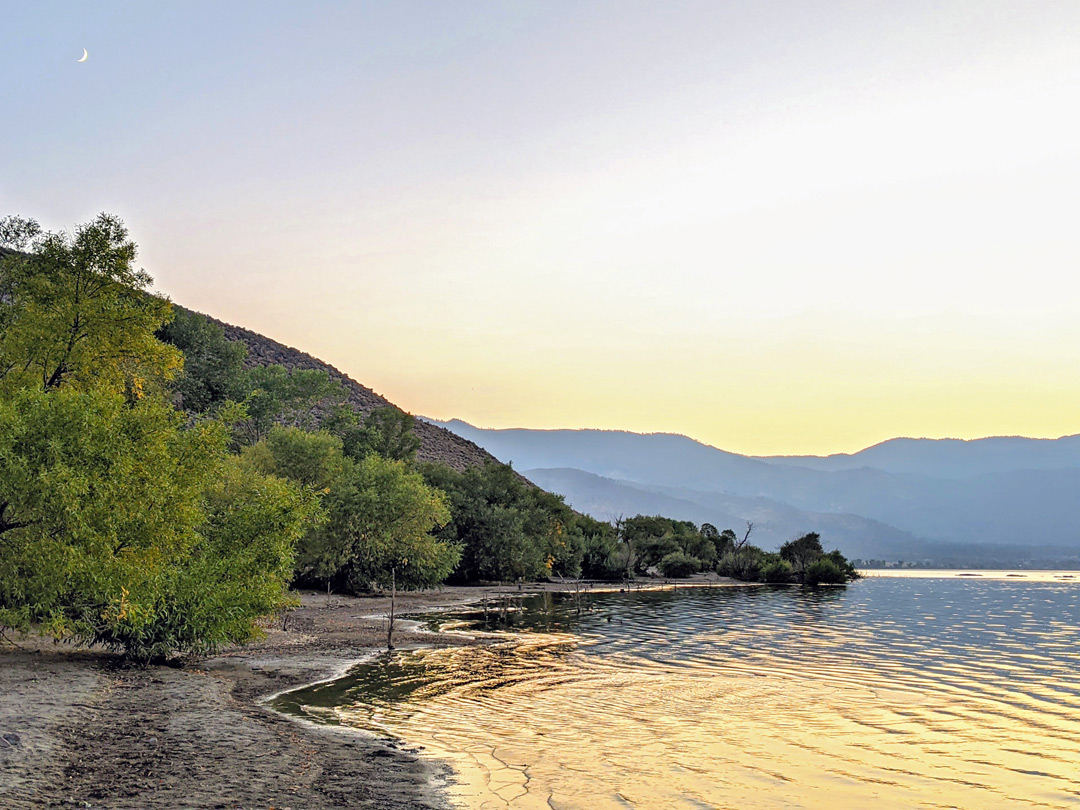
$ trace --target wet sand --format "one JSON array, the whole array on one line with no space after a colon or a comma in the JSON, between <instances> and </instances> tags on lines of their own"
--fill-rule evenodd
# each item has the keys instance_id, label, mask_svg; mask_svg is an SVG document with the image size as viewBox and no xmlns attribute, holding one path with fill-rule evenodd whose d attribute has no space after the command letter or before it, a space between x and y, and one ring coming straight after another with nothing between
<instances>
[{"instance_id":1,"label":"wet sand","mask_svg":"<svg viewBox=\"0 0 1080 810\"><path fill-rule=\"evenodd\" d=\"M0 807L10 810L50 807L113 808L274 808L278 810L353 808L416 810L447 807L442 788L453 776L447 766L397 742L287 719L262 705L267 696L314 681L337 676L354 663L385 648L387 598L355 598L305 592L301 608L291 613L284 631L278 623L263 640L185 668L153 667L145 670L118 668L116 656L35 639L16 639L19 648L0 642ZM521 593L515 586L499 588L452 588L398 597L398 613L452 606L486 597ZM480 643L484 640L458 634L441 636L417 630L407 623L394 633L399 648ZM568 589L566 585L525 586L525 592Z\"/></svg>"}]
</instances>

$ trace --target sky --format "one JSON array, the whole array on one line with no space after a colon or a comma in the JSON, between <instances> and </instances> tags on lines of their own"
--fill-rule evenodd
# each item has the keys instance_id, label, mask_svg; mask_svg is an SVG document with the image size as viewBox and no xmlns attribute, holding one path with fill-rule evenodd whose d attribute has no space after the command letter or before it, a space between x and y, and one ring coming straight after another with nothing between
<instances>
[{"instance_id":1,"label":"sky","mask_svg":"<svg viewBox=\"0 0 1080 810\"><path fill-rule=\"evenodd\" d=\"M876 2L576 0L572 2L54 2L6 3L0 24L0 212L33 217L50 230L68 229L104 210L125 218L157 289L185 306L243 325L324 359L410 412L489 427L584 427L682 433L730 451L759 454L851 452L891 437L1061 436L1080 431L1080 2L1061 2Z\"/></svg>"}]
</instances>

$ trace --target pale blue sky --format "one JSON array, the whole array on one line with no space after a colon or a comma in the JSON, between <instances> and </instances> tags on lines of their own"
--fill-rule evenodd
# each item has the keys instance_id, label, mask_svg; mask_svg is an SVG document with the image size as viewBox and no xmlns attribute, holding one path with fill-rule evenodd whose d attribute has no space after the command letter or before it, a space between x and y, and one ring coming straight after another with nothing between
<instances>
[{"instance_id":1,"label":"pale blue sky","mask_svg":"<svg viewBox=\"0 0 1080 810\"><path fill-rule=\"evenodd\" d=\"M1080 242L1075 235L1080 205L1080 3L1072 2L621 2L235 3L8 3L0 23L0 207L63 229L104 209L126 218L158 287L179 302L248 326L325 358L412 411L491 426L602 427L683 432L731 449L762 453L852 450L893 435L1056 435L1080 431Z\"/></svg>"}]
</instances>

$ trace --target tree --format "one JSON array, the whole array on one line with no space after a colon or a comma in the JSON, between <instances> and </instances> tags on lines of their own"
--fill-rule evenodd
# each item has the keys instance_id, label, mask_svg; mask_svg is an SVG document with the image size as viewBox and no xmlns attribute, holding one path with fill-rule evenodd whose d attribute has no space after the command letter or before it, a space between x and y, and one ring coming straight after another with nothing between
<instances>
[{"instance_id":1,"label":"tree","mask_svg":"<svg viewBox=\"0 0 1080 810\"><path fill-rule=\"evenodd\" d=\"M124 652L125 656L139 662L160 661L178 652L192 658L215 652L223 644L244 643L262 634L254 619L298 604L287 588L292 578L295 545L318 510L312 495L283 480L260 475L228 459L222 475L206 492L206 515L198 530L196 542L140 588L123 589L121 599L110 602L92 641Z\"/></svg>"},{"instance_id":2,"label":"tree","mask_svg":"<svg viewBox=\"0 0 1080 810\"><path fill-rule=\"evenodd\" d=\"M0 537L0 623L25 629L38 621L56 637L72 636L81 641L108 643L110 626L139 612L159 597L158 587L199 542L198 526L203 522L203 495L219 473L224 457L224 429L212 423L181 431L179 415L160 400L148 397L129 405L119 393L66 388L55 391L25 390L0 403L0 480L6 529Z\"/></svg>"},{"instance_id":3,"label":"tree","mask_svg":"<svg viewBox=\"0 0 1080 810\"><path fill-rule=\"evenodd\" d=\"M794 574L799 582L805 582L808 569L818 559L825 554L821 544L819 534L811 532L796 539L787 542L782 545L779 552L781 557L791 564Z\"/></svg>"},{"instance_id":4,"label":"tree","mask_svg":"<svg viewBox=\"0 0 1080 810\"><path fill-rule=\"evenodd\" d=\"M633 566L636 559L633 534L627 531L627 520L621 515L611 521L617 542L622 548L622 560L623 576L627 589L629 589L633 573Z\"/></svg>"},{"instance_id":5,"label":"tree","mask_svg":"<svg viewBox=\"0 0 1080 810\"><path fill-rule=\"evenodd\" d=\"M443 581L460 561L460 549L432 535L433 531L446 524L451 519L444 494L426 484L420 474L410 470L401 462L370 455L355 464L354 471L326 496L325 502L328 518L321 531L341 542L345 561L341 569L342 577L354 592L392 584L407 588L429 587Z\"/></svg>"},{"instance_id":6,"label":"tree","mask_svg":"<svg viewBox=\"0 0 1080 810\"><path fill-rule=\"evenodd\" d=\"M239 401L243 395L243 364L248 350L243 342L227 340L223 328L202 315L179 308L173 308L174 318L158 330L156 337L180 350L184 357L183 371L172 384L181 408L194 414L215 410L228 401Z\"/></svg>"},{"instance_id":7,"label":"tree","mask_svg":"<svg viewBox=\"0 0 1080 810\"><path fill-rule=\"evenodd\" d=\"M320 501L353 472L352 462L343 455L341 440L325 432L310 433L297 428L274 426L265 440L242 450L241 461L244 466L265 475L275 475L302 485ZM321 580L329 593L333 579L346 563L348 551L345 539L326 532L314 520L298 544L295 562L295 574L300 583L312 584L311 580Z\"/></svg>"},{"instance_id":8,"label":"tree","mask_svg":"<svg viewBox=\"0 0 1080 810\"><path fill-rule=\"evenodd\" d=\"M84 388L106 386L114 390L126 390L137 399L146 387L174 377L181 369L182 357L176 349L159 341L153 334L171 318L171 304L149 293L151 279L144 271L133 268L137 250L120 218L103 213L89 223L75 227L74 234L42 232L35 222L11 217L0 222L0 233L9 242L3 247L17 247L26 252L6 252L0 260L0 275L4 280L0 322L0 387L7 391L29 386L47 390L70 384Z\"/></svg>"},{"instance_id":9,"label":"tree","mask_svg":"<svg viewBox=\"0 0 1080 810\"><path fill-rule=\"evenodd\" d=\"M255 445L245 448L241 455L247 465L266 475L275 475L301 484L316 492L326 493L341 480L350 466L343 453L341 440L323 431L309 432L293 427L273 426L264 440Z\"/></svg>"},{"instance_id":10,"label":"tree","mask_svg":"<svg viewBox=\"0 0 1080 810\"><path fill-rule=\"evenodd\" d=\"M388 405L377 408L370 412L362 424L346 424L338 434L342 437L346 454L357 461L374 452L386 459L413 462L421 441L414 433L415 417L393 406Z\"/></svg>"},{"instance_id":11,"label":"tree","mask_svg":"<svg viewBox=\"0 0 1080 810\"><path fill-rule=\"evenodd\" d=\"M45 234L30 219L0 221L0 239L15 250L0 250L0 624L26 631L35 626L57 637L110 647L139 662L210 651L223 643L247 640L259 631L254 619L287 603L294 543L316 511L314 498L296 485L241 468L227 454L228 427L220 419L193 419L178 412L166 398L163 384L180 366L182 354L154 336L170 315L170 304L149 294L150 276L131 267L136 251L119 219L104 214L71 235Z\"/></svg>"},{"instance_id":12,"label":"tree","mask_svg":"<svg viewBox=\"0 0 1080 810\"><path fill-rule=\"evenodd\" d=\"M658 566L661 572L665 577L678 578L686 577L700 570L701 561L680 550L665 555L660 561Z\"/></svg>"},{"instance_id":13,"label":"tree","mask_svg":"<svg viewBox=\"0 0 1080 810\"><path fill-rule=\"evenodd\" d=\"M458 582L532 580L553 575L576 576L579 572L585 541L581 520L559 497L538 489L520 477L508 466L492 462L460 472L438 464L422 465L421 470L428 484L446 492L449 500L452 519L439 533L442 538L461 547L462 560L453 577Z\"/></svg>"},{"instance_id":14,"label":"tree","mask_svg":"<svg viewBox=\"0 0 1080 810\"><path fill-rule=\"evenodd\" d=\"M37 623L54 636L108 646L139 662L162 659L174 653L202 654L223 643L245 641L257 632L253 619L286 604L294 544L314 510L314 500L286 482L239 470L225 455L226 430L217 422L205 422L183 431L179 414L159 399L148 397L129 405L120 394L66 388L49 392L26 390L0 403L0 490L3 494L3 530L0 534L0 624L24 630Z\"/></svg>"},{"instance_id":15,"label":"tree","mask_svg":"<svg viewBox=\"0 0 1080 810\"><path fill-rule=\"evenodd\" d=\"M288 369L279 365L255 367L246 372L241 382L248 419L238 427L237 433L240 444L253 444L266 437L275 424L312 429L319 425L321 411L336 414L348 395L340 382L332 379L326 371L315 369Z\"/></svg>"},{"instance_id":16,"label":"tree","mask_svg":"<svg viewBox=\"0 0 1080 810\"><path fill-rule=\"evenodd\" d=\"M613 526L609 523L597 521L587 516L583 516L578 520L583 536L581 563L581 577L608 580L619 580L622 576L622 571L618 543Z\"/></svg>"}]
</instances>

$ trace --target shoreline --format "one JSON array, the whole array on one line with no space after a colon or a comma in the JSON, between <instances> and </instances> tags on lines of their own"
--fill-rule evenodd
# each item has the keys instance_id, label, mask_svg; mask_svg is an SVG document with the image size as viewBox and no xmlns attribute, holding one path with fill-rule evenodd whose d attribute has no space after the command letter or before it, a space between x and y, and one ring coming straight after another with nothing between
<instances>
[{"instance_id":1,"label":"shoreline","mask_svg":"<svg viewBox=\"0 0 1080 810\"><path fill-rule=\"evenodd\" d=\"M454 778L450 766L398 741L290 717L269 708L267 701L284 692L339 677L355 664L385 649L388 596L354 597L303 592L301 607L290 613L284 631L279 618L264 638L244 647L233 647L185 668L158 666L143 670L118 668L116 655L31 638L0 644L0 806L14 810L48 807L114 808L120 810L155 808L269 808L295 810L306 808L370 808L374 810L439 810L450 806L443 789ZM454 608L485 599L574 592L579 585L571 582L486 587L456 586L397 596L398 616ZM466 633L438 634L400 618L394 636L396 650L490 643L490 639ZM645 585L640 590L692 587L744 587L747 583L702 578ZM617 585L579 589L586 594L620 590Z\"/></svg>"}]
</instances>

